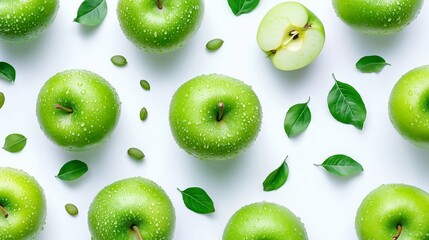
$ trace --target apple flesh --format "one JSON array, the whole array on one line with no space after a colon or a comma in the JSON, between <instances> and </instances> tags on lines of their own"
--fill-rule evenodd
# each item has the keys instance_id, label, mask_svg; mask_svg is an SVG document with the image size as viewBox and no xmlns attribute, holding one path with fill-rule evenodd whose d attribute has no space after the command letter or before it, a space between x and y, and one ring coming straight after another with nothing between
<instances>
[{"instance_id":1,"label":"apple flesh","mask_svg":"<svg viewBox=\"0 0 429 240\"><path fill-rule=\"evenodd\" d=\"M422 0L398 0L394 1L390 0L379 0L375 1L361 0L332 0L334 8L339 18L353 29L364 34L379 35L384 35L396 33L402 30L414 20L419 13L424 1Z\"/></svg>"},{"instance_id":2,"label":"apple flesh","mask_svg":"<svg viewBox=\"0 0 429 240\"><path fill-rule=\"evenodd\" d=\"M42 188L35 179L23 171L11 168L7 168L1 167L0 172L0 240L20 240L35 239L39 233L44 227L47 209L45 196Z\"/></svg>"},{"instance_id":3,"label":"apple flesh","mask_svg":"<svg viewBox=\"0 0 429 240\"><path fill-rule=\"evenodd\" d=\"M199 76L183 84L176 92L172 98L170 106L170 113L169 117L171 130L174 138L180 147L195 157L206 160L225 160L235 158L246 149L251 146L259 133L262 119L262 112L260 103L258 98L250 86L236 79L226 76L215 74Z\"/></svg>"},{"instance_id":4,"label":"apple flesh","mask_svg":"<svg viewBox=\"0 0 429 240\"><path fill-rule=\"evenodd\" d=\"M23 43L34 39L41 35L55 19L59 6L59 0L27 0L23 1L19 0L9 0L7 1L0 1L0 39L9 43Z\"/></svg>"},{"instance_id":5,"label":"apple flesh","mask_svg":"<svg viewBox=\"0 0 429 240\"><path fill-rule=\"evenodd\" d=\"M114 88L105 80L100 76L87 70L69 70L57 74L49 79L41 89L38 98L36 111L40 126L43 131L50 140L62 147L71 151L81 151L90 149L103 143L107 140L117 123L120 115L120 101Z\"/></svg>"},{"instance_id":6,"label":"apple flesh","mask_svg":"<svg viewBox=\"0 0 429 240\"><path fill-rule=\"evenodd\" d=\"M298 217L293 214L290 210L280 205L273 203L262 202L248 205L237 211L231 218L227 224L223 234L223 240L254 239L277 240L306 240L308 239L306 231L304 226Z\"/></svg>"},{"instance_id":7,"label":"apple flesh","mask_svg":"<svg viewBox=\"0 0 429 240\"><path fill-rule=\"evenodd\" d=\"M362 240L383 239L405 240L428 239L429 233L429 194L426 192L416 187L402 184L387 184L379 187L367 195L361 204L357 212L355 223L358 238Z\"/></svg>"},{"instance_id":8,"label":"apple flesh","mask_svg":"<svg viewBox=\"0 0 429 240\"><path fill-rule=\"evenodd\" d=\"M177 49L183 47L188 40L196 33L200 26L203 18L204 10L204 4L203 0L189 0L185 1L181 0L118 0L117 12L118 18L122 31L131 42L138 47L148 52L159 53L169 52Z\"/></svg>"},{"instance_id":9,"label":"apple flesh","mask_svg":"<svg viewBox=\"0 0 429 240\"><path fill-rule=\"evenodd\" d=\"M428 121L429 117L429 65L426 65L413 69L401 77L392 90L389 101L389 113L390 119L394 127L404 138L418 146L429 150L429 125Z\"/></svg>"},{"instance_id":10,"label":"apple flesh","mask_svg":"<svg viewBox=\"0 0 429 240\"><path fill-rule=\"evenodd\" d=\"M175 215L174 208L169 198L162 188L150 180L139 177L135 177L118 181L109 185L99 192L91 204L88 213L88 223L93 240L132 240L173 239L175 224Z\"/></svg>"},{"instance_id":11,"label":"apple flesh","mask_svg":"<svg viewBox=\"0 0 429 240\"><path fill-rule=\"evenodd\" d=\"M281 70L288 71L299 69L305 67L315 60L320 53L324 45L325 37L324 27L321 21L309 10L302 4L295 2L285 2L275 6L265 15L260 24L257 34L257 41L259 46L269 57L275 67Z\"/></svg>"}]
</instances>

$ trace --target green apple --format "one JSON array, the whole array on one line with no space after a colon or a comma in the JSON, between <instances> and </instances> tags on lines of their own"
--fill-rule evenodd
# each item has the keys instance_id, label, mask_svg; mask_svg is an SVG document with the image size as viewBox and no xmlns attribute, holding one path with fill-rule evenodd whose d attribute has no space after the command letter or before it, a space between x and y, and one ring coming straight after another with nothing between
<instances>
[{"instance_id":1,"label":"green apple","mask_svg":"<svg viewBox=\"0 0 429 240\"><path fill-rule=\"evenodd\" d=\"M162 188L150 180L139 177L135 177L118 181L106 187L99 192L91 204L88 213L88 221L89 227L93 240L143 240L172 239L175 227L175 213L174 208L169 198Z\"/></svg>"},{"instance_id":2,"label":"green apple","mask_svg":"<svg viewBox=\"0 0 429 240\"><path fill-rule=\"evenodd\" d=\"M262 109L258 98L250 86L236 79L226 76L215 74L199 76L190 80L182 85L172 97L169 116L170 126L173 136L180 147L192 155L198 158L208 160L223 160L235 158L243 151L252 145L260 130L262 118Z\"/></svg>"},{"instance_id":3,"label":"green apple","mask_svg":"<svg viewBox=\"0 0 429 240\"><path fill-rule=\"evenodd\" d=\"M49 79L40 90L38 97L36 111L40 126L48 138L60 146L71 151L81 151L86 150L103 143L107 140L117 123L120 115L120 101L114 88L105 80L100 76L87 70L68 70L57 74Z\"/></svg>"},{"instance_id":4,"label":"green apple","mask_svg":"<svg viewBox=\"0 0 429 240\"><path fill-rule=\"evenodd\" d=\"M429 194L426 192L416 187L402 184L387 184L379 187L367 195L358 209L355 222L357 235L360 240L390 239L397 240L425 240L429 239Z\"/></svg>"},{"instance_id":5,"label":"green apple","mask_svg":"<svg viewBox=\"0 0 429 240\"><path fill-rule=\"evenodd\" d=\"M0 39L6 42L13 43L23 43L34 39L43 33L54 20L59 7L59 0L4 0L0 2Z\"/></svg>"},{"instance_id":6,"label":"green apple","mask_svg":"<svg viewBox=\"0 0 429 240\"><path fill-rule=\"evenodd\" d=\"M117 12L118 19L123 32L129 40L138 47L147 51L156 53L169 52L184 46L187 41L194 35L199 28L203 19L204 9L204 0L118 0Z\"/></svg>"},{"instance_id":7,"label":"green apple","mask_svg":"<svg viewBox=\"0 0 429 240\"><path fill-rule=\"evenodd\" d=\"M355 30L362 33L376 35L385 35L399 32L414 20L418 14L423 4L424 0L379 0L375 1L361 0L332 0L334 8L339 18L348 25Z\"/></svg>"},{"instance_id":8,"label":"green apple","mask_svg":"<svg viewBox=\"0 0 429 240\"><path fill-rule=\"evenodd\" d=\"M325 39L324 27L321 21L313 13L300 3L294 2L285 2L275 6L265 15L260 24L257 34L257 42L259 46L269 57L276 68L285 71L289 71L302 68L313 62L320 53L324 45Z\"/></svg>"},{"instance_id":9,"label":"green apple","mask_svg":"<svg viewBox=\"0 0 429 240\"><path fill-rule=\"evenodd\" d=\"M223 234L223 240L245 240L243 239L256 240L260 239L269 240L307 240L308 238L305 228L300 219L289 210L283 206L273 203L262 202L248 205L240 209L232 216L227 224Z\"/></svg>"},{"instance_id":10,"label":"green apple","mask_svg":"<svg viewBox=\"0 0 429 240\"><path fill-rule=\"evenodd\" d=\"M405 74L395 85L391 93L388 106L389 106L389 113L391 122L398 132L406 139L418 146L424 148L429 149L429 69L429 65L425 65L414 69Z\"/></svg>"},{"instance_id":11,"label":"green apple","mask_svg":"<svg viewBox=\"0 0 429 240\"><path fill-rule=\"evenodd\" d=\"M47 209L45 196L42 188L34 178L23 171L11 168L0 167L0 240L26 240L35 239L39 233L44 227Z\"/></svg>"}]
</instances>

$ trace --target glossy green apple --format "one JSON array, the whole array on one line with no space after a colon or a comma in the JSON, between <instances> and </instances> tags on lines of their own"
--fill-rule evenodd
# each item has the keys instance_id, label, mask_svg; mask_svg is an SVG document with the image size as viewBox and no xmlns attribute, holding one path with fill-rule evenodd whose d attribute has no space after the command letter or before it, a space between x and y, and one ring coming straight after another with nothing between
<instances>
[{"instance_id":1,"label":"glossy green apple","mask_svg":"<svg viewBox=\"0 0 429 240\"><path fill-rule=\"evenodd\" d=\"M6 42L15 43L23 43L32 40L42 34L54 20L59 6L59 0L2 0L0 3L0 39Z\"/></svg>"},{"instance_id":2,"label":"glossy green apple","mask_svg":"<svg viewBox=\"0 0 429 240\"><path fill-rule=\"evenodd\" d=\"M31 240L36 238L45 223L46 214L47 210L44 192L42 188L35 179L23 171L11 168L7 168L1 167L0 172L0 240Z\"/></svg>"},{"instance_id":3,"label":"glossy green apple","mask_svg":"<svg viewBox=\"0 0 429 240\"><path fill-rule=\"evenodd\" d=\"M387 184L379 187L367 195L358 209L355 222L357 235L360 240L392 239L405 240L425 240L429 239L429 194L426 192L416 187L402 184Z\"/></svg>"},{"instance_id":4,"label":"glossy green apple","mask_svg":"<svg viewBox=\"0 0 429 240\"><path fill-rule=\"evenodd\" d=\"M183 84L176 92L172 98L170 106L170 113L169 118L171 131L178 145L190 154L198 158L208 160L224 160L234 158L251 145L256 138L260 130L262 115L262 109L258 98L251 87L240 81L227 76L215 74L199 76Z\"/></svg>"},{"instance_id":5,"label":"glossy green apple","mask_svg":"<svg viewBox=\"0 0 429 240\"><path fill-rule=\"evenodd\" d=\"M88 149L103 143L107 140L117 123L120 115L120 101L114 88L105 80L97 74L84 70L69 70L56 74L47 81L39 92L36 111L40 126L48 138L60 146L72 151L80 151Z\"/></svg>"},{"instance_id":6,"label":"glossy green apple","mask_svg":"<svg viewBox=\"0 0 429 240\"><path fill-rule=\"evenodd\" d=\"M199 28L203 19L204 9L204 0L118 0L117 12L118 19L123 32L129 40L138 47L147 51L156 53L169 52L184 46L187 41L194 35Z\"/></svg>"},{"instance_id":7,"label":"glossy green apple","mask_svg":"<svg viewBox=\"0 0 429 240\"><path fill-rule=\"evenodd\" d=\"M275 6L265 15L260 24L257 34L257 41L259 46L269 57L275 67L281 70L288 71L299 69L305 67L315 60L320 53L324 45L325 37L324 27L321 21L309 10L302 4L295 2L285 2Z\"/></svg>"},{"instance_id":8,"label":"glossy green apple","mask_svg":"<svg viewBox=\"0 0 429 240\"><path fill-rule=\"evenodd\" d=\"M135 177L118 181L106 187L99 192L91 204L88 213L88 223L93 240L143 240L173 239L175 226L175 213L174 208L169 198L161 187L149 180L139 177Z\"/></svg>"},{"instance_id":9,"label":"glossy green apple","mask_svg":"<svg viewBox=\"0 0 429 240\"><path fill-rule=\"evenodd\" d=\"M305 228L300 219L289 210L283 206L273 203L262 202L248 205L240 209L232 216L227 224L223 234L223 240L242 240L246 239L253 240L257 240L261 239L268 240L306 240L308 239Z\"/></svg>"},{"instance_id":10,"label":"glossy green apple","mask_svg":"<svg viewBox=\"0 0 429 240\"><path fill-rule=\"evenodd\" d=\"M332 0L334 8L339 18L348 25L355 30L366 34L381 35L396 33L402 30L416 18L423 4L424 0L379 0L375 1L363 0Z\"/></svg>"},{"instance_id":11,"label":"glossy green apple","mask_svg":"<svg viewBox=\"0 0 429 240\"><path fill-rule=\"evenodd\" d=\"M405 74L401 78L395 85L391 93L389 103L389 113L391 122L398 132L406 139L420 147L429 149L429 65L425 65L414 69Z\"/></svg>"}]
</instances>

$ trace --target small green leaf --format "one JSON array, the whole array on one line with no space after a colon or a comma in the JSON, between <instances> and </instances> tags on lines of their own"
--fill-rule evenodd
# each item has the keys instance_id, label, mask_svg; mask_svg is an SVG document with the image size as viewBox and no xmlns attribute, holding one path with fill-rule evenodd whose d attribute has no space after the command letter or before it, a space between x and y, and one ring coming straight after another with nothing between
<instances>
[{"instance_id":1,"label":"small green leaf","mask_svg":"<svg viewBox=\"0 0 429 240\"><path fill-rule=\"evenodd\" d=\"M11 82L14 82L16 77L16 72L13 66L8 63L4 62L0 62L0 78L3 78Z\"/></svg>"},{"instance_id":2,"label":"small green leaf","mask_svg":"<svg viewBox=\"0 0 429 240\"><path fill-rule=\"evenodd\" d=\"M149 91L150 90L150 86L149 82L145 80L141 80L140 82L140 86L145 90Z\"/></svg>"},{"instance_id":3,"label":"small green leaf","mask_svg":"<svg viewBox=\"0 0 429 240\"><path fill-rule=\"evenodd\" d=\"M26 137L20 134L18 134L14 133L16 134L12 134L8 135L5 139L5 142L3 148L5 150L12 153L20 152L26 145L27 139Z\"/></svg>"},{"instance_id":4,"label":"small green leaf","mask_svg":"<svg viewBox=\"0 0 429 240\"><path fill-rule=\"evenodd\" d=\"M83 175L88 171L88 168L87 164L79 160L72 160L63 165L60 170L57 176L56 177L62 180L67 181L71 181L79 178Z\"/></svg>"},{"instance_id":5,"label":"small green leaf","mask_svg":"<svg viewBox=\"0 0 429 240\"><path fill-rule=\"evenodd\" d=\"M5 97L3 93L1 91L0 94L0 110L3 106L5 101Z\"/></svg>"},{"instance_id":6,"label":"small green leaf","mask_svg":"<svg viewBox=\"0 0 429 240\"><path fill-rule=\"evenodd\" d=\"M255 9L259 3L259 0L228 0L228 3L233 13L237 16L242 15L240 14L248 13Z\"/></svg>"},{"instance_id":7,"label":"small green leaf","mask_svg":"<svg viewBox=\"0 0 429 240\"><path fill-rule=\"evenodd\" d=\"M314 164L317 166L321 166L325 168L329 173L339 176L348 176L360 173L364 171L364 170L361 164L357 162L350 157L345 155L339 154L331 156L327 159L321 164Z\"/></svg>"},{"instance_id":8,"label":"small green leaf","mask_svg":"<svg viewBox=\"0 0 429 240\"><path fill-rule=\"evenodd\" d=\"M115 65L121 67L126 65L127 63L127 62L126 58L120 55L116 55L112 57L111 58L111 62Z\"/></svg>"},{"instance_id":9,"label":"small green leaf","mask_svg":"<svg viewBox=\"0 0 429 240\"><path fill-rule=\"evenodd\" d=\"M336 79L334 74L332 74L335 81L334 85L330 91L327 99L328 103L329 110L333 117L338 121L346 124L350 124L361 130L362 130L366 117L366 108L364 103L360 95L351 85L341 82Z\"/></svg>"},{"instance_id":10,"label":"small green leaf","mask_svg":"<svg viewBox=\"0 0 429 240\"><path fill-rule=\"evenodd\" d=\"M367 56L360 58L356 64L356 68L365 73L377 73L381 71L386 65L390 65L390 64L386 62L383 58L379 56L374 55L372 56Z\"/></svg>"},{"instance_id":11,"label":"small green leaf","mask_svg":"<svg viewBox=\"0 0 429 240\"><path fill-rule=\"evenodd\" d=\"M69 203L70 204L66 204L65 207L65 208L67 212L68 213L72 216L74 216L78 214L78 212L79 212L77 207L73 204Z\"/></svg>"},{"instance_id":12,"label":"small green leaf","mask_svg":"<svg viewBox=\"0 0 429 240\"><path fill-rule=\"evenodd\" d=\"M140 118L143 122L144 121L146 120L148 116L148 112L146 108L144 106L140 111Z\"/></svg>"},{"instance_id":13,"label":"small green leaf","mask_svg":"<svg viewBox=\"0 0 429 240\"><path fill-rule=\"evenodd\" d=\"M224 41L221 39L220 39L216 38L218 39L213 39L208 42L207 41L206 47L208 50L213 51L217 50L223 45Z\"/></svg>"},{"instance_id":14,"label":"small green leaf","mask_svg":"<svg viewBox=\"0 0 429 240\"><path fill-rule=\"evenodd\" d=\"M288 166L286 162L287 156L286 158L283 162L280 167L279 167L268 175L266 179L264 180L263 185L263 190L266 191L271 191L276 190L283 186L287 180L288 176L289 170Z\"/></svg>"},{"instance_id":15,"label":"small green leaf","mask_svg":"<svg viewBox=\"0 0 429 240\"><path fill-rule=\"evenodd\" d=\"M77 17L74 20L74 21L84 25L91 26L96 26L100 24L104 19L107 13L107 5L106 0L84 0L81 4L79 8L77 13Z\"/></svg>"},{"instance_id":16,"label":"small green leaf","mask_svg":"<svg viewBox=\"0 0 429 240\"><path fill-rule=\"evenodd\" d=\"M311 112L308 106L308 104L310 100L310 97L307 102L294 105L287 112L284 122L284 127L285 131L289 138L291 138L301 133L306 130L309 125L311 121Z\"/></svg>"},{"instance_id":17,"label":"small green leaf","mask_svg":"<svg viewBox=\"0 0 429 240\"><path fill-rule=\"evenodd\" d=\"M197 187L193 187L189 188L185 189L187 190L182 191L178 189L181 194L186 207L191 210L197 213L206 214L215 212L214 204L212 200L208 194L202 189Z\"/></svg>"},{"instance_id":18,"label":"small green leaf","mask_svg":"<svg viewBox=\"0 0 429 240\"><path fill-rule=\"evenodd\" d=\"M144 154L140 149L132 147L133 148L129 148L127 152L129 156L136 160L142 160L145 156Z\"/></svg>"}]
</instances>

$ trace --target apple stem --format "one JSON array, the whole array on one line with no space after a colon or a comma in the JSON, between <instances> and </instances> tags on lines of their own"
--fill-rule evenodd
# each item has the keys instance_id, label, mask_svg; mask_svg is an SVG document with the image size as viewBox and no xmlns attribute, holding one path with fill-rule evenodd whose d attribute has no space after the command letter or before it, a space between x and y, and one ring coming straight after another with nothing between
<instances>
[{"instance_id":1,"label":"apple stem","mask_svg":"<svg viewBox=\"0 0 429 240\"><path fill-rule=\"evenodd\" d=\"M143 237L142 237L140 232L137 226L135 225L133 225L132 228L135 232L137 235L139 240L143 240Z\"/></svg>"},{"instance_id":2,"label":"apple stem","mask_svg":"<svg viewBox=\"0 0 429 240\"><path fill-rule=\"evenodd\" d=\"M224 107L225 107L223 102L219 102L221 103L218 103L218 110L217 121L221 121L224 115Z\"/></svg>"},{"instance_id":3,"label":"apple stem","mask_svg":"<svg viewBox=\"0 0 429 240\"><path fill-rule=\"evenodd\" d=\"M73 111L73 109L69 108L67 108L59 104L55 104L55 108L62 110L68 113L72 113Z\"/></svg>"},{"instance_id":4,"label":"apple stem","mask_svg":"<svg viewBox=\"0 0 429 240\"><path fill-rule=\"evenodd\" d=\"M0 205L0 210L3 214L5 218L8 218L9 214L8 216L8 213L4 207Z\"/></svg>"},{"instance_id":5,"label":"apple stem","mask_svg":"<svg viewBox=\"0 0 429 240\"><path fill-rule=\"evenodd\" d=\"M398 224L400 225L397 225L397 231L396 235L394 235L392 239L395 240L397 240L401 234L402 230L402 225Z\"/></svg>"},{"instance_id":6,"label":"apple stem","mask_svg":"<svg viewBox=\"0 0 429 240\"><path fill-rule=\"evenodd\" d=\"M163 6L161 0L156 0L157 7L161 10L162 8L163 10Z\"/></svg>"}]
</instances>

